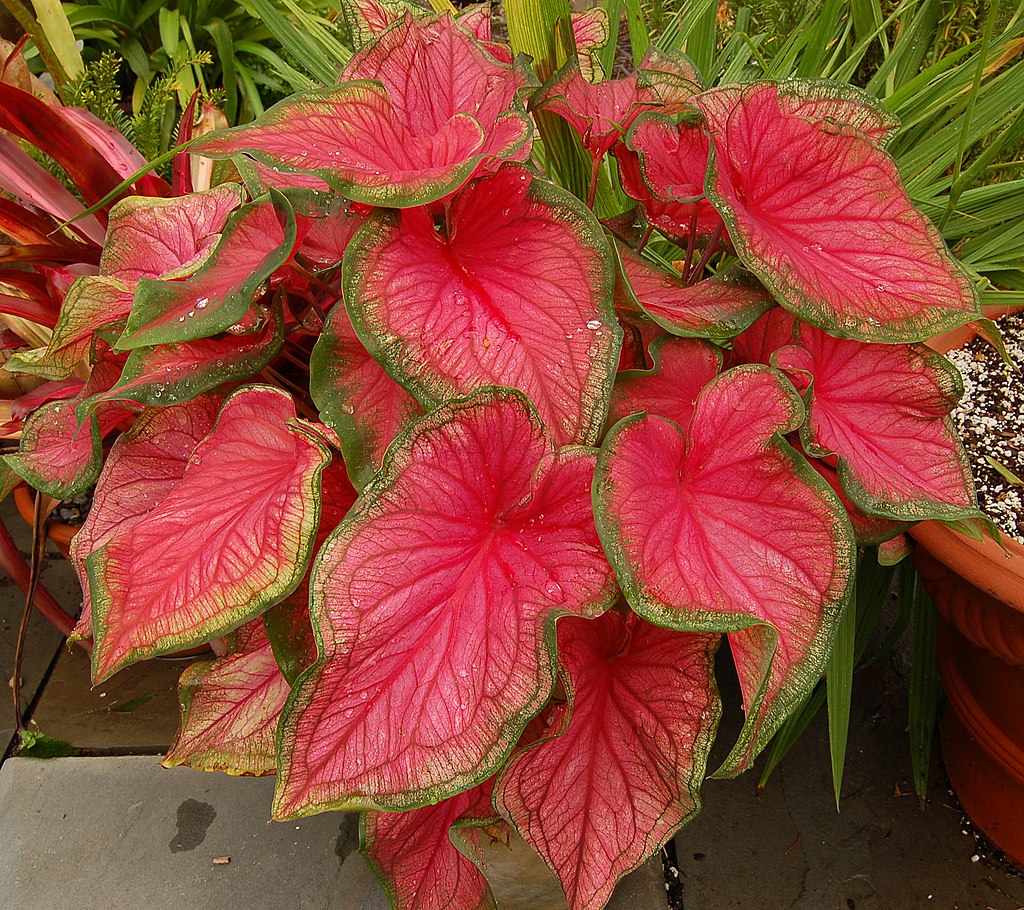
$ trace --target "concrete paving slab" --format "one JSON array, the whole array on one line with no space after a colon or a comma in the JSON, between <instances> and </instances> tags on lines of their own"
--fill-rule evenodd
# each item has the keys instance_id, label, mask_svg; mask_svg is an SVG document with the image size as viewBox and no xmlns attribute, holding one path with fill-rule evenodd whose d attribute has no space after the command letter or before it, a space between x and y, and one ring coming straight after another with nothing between
<instances>
[{"instance_id":1,"label":"concrete paving slab","mask_svg":"<svg viewBox=\"0 0 1024 910\"><path fill-rule=\"evenodd\" d=\"M758 770L733 781L706 781L702 814L675 838L683 884L685 910L977 910L1018 910L1024 906L1024 878L1002 866L975 842L937 760L932 769L928 804L922 814L911 783L905 700L880 670L857 675L840 814L835 811L824 713L777 771L760 797L755 793Z\"/></svg>"},{"instance_id":2,"label":"concrete paving slab","mask_svg":"<svg viewBox=\"0 0 1024 910\"><path fill-rule=\"evenodd\" d=\"M177 683L183 671L196 658L148 660L125 668L96 688L91 688L89 656L79 647L61 654L33 715L33 721L48 735L65 740L77 748L105 754L150 754L166 751L176 735L180 713L177 695Z\"/></svg>"},{"instance_id":3,"label":"concrete paving slab","mask_svg":"<svg viewBox=\"0 0 1024 910\"><path fill-rule=\"evenodd\" d=\"M69 908L116 910L213 910L386 910L389 904L359 853L355 815L331 813L287 823L268 822L273 781L160 768L152 757L38 759L10 759L0 770L0 893L4 906L26 910ZM488 852L492 885L503 910L543 910L566 906L551 899L549 871L521 863L522 843L510 853L501 846ZM611 910L663 910L665 900L659 862L651 862L622 883L612 902Z\"/></svg>"}]
</instances>

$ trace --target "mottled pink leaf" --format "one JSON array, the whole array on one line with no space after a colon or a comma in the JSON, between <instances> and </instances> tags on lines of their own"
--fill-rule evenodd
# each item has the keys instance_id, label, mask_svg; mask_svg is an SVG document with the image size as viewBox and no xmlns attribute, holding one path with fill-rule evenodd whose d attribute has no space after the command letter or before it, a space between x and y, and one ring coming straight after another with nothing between
<instances>
[{"instance_id":1,"label":"mottled pink leaf","mask_svg":"<svg viewBox=\"0 0 1024 910\"><path fill-rule=\"evenodd\" d=\"M499 820L490 800L492 780L435 804L398 813L367 812L362 818L362 849L374 871L381 880L395 910L494 910L495 902L481 869L482 861L478 846L479 829Z\"/></svg>"},{"instance_id":2,"label":"mottled pink leaf","mask_svg":"<svg viewBox=\"0 0 1024 910\"><path fill-rule=\"evenodd\" d=\"M297 242L295 221L291 207L282 196L276 194L271 202L258 201L239 210L230 220L213 251L194 275L177 281L142 279L139 283L126 327L116 345L121 350L204 338L224 331L239 321L251 307L256 290L273 272L290 258Z\"/></svg>"},{"instance_id":3,"label":"mottled pink leaf","mask_svg":"<svg viewBox=\"0 0 1024 910\"><path fill-rule=\"evenodd\" d=\"M346 466L354 483L360 488L366 484L380 466L387 448L397 436L423 413L423 409L406 389L400 385L372 358L356 335L344 305L339 303L333 309L310 358L310 392L323 420L339 434Z\"/></svg>"},{"instance_id":4,"label":"mottled pink leaf","mask_svg":"<svg viewBox=\"0 0 1024 910\"><path fill-rule=\"evenodd\" d=\"M427 209L377 214L354 238L345 257L345 298L357 332L374 358L425 404L445 400L487 385L511 386L527 392L558 443L592 443L600 431L622 334L612 314L612 261L598 223L575 197L511 164L495 175L477 180L456 197L449 210L447 235L438 234Z\"/></svg>"},{"instance_id":5,"label":"mottled pink leaf","mask_svg":"<svg viewBox=\"0 0 1024 910\"><path fill-rule=\"evenodd\" d=\"M98 682L129 663L151 656L193 646L230 631L283 598L298 585L306 570L319 512L319 474L330 456L317 431L296 417L291 397L277 389L254 386L238 390L223 406L215 426L190 455L183 476L143 517L116 531L87 557L94 626L93 678Z\"/></svg>"},{"instance_id":6,"label":"mottled pink leaf","mask_svg":"<svg viewBox=\"0 0 1024 910\"><path fill-rule=\"evenodd\" d=\"M650 220L659 230L671 237L687 239L695 226L697 236L706 236L722 224L722 218L705 196L704 182L708 164L709 140L700 128L686 122L678 122L661 113L647 113L638 118L630 129L624 144L616 151L625 192L643 204Z\"/></svg>"},{"instance_id":7,"label":"mottled pink leaf","mask_svg":"<svg viewBox=\"0 0 1024 910\"><path fill-rule=\"evenodd\" d=\"M655 45L650 46L640 66L641 76L645 84L654 89L662 104L660 110L661 114L678 114L690 109L692 98L703 89L701 74L692 62L684 55L678 52L661 50Z\"/></svg>"},{"instance_id":8,"label":"mottled pink leaf","mask_svg":"<svg viewBox=\"0 0 1024 910\"><path fill-rule=\"evenodd\" d=\"M566 120L581 138L584 146L594 159L599 159L623 136L640 113L661 106L654 90L639 82L637 72L621 78L595 84L588 82L581 73L578 58L571 58L531 100L531 109L551 111Z\"/></svg>"},{"instance_id":9,"label":"mottled pink leaf","mask_svg":"<svg viewBox=\"0 0 1024 910\"><path fill-rule=\"evenodd\" d=\"M69 554L83 591L83 610L73 639L92 637L91 595L86 567L86 558L120 531L141 520L180 482L192 451L213 426L220 403L215 396L205 396L186 404L164 409L153 409L143 412L130 430L116 439L95 489L89 516L72 541Z\"/></svg>"},{"instance_id":10,"label":"mottled pink leaf","mask_svg":"<svg viewBox=\"0 0 1024 910\"><path fill-rule=\"evenodd\" d=\"M417 18L407 14L404 19L359 53L345 66L343 79L375 80L385 87L399 117L419 136L438 134L455 116L469 114L478 122L485 135L482 154L500 158L507 156L524 144L529 137L528 120L520 113L510 113L520 94L533 77L527 67L499 61L449 16Z\"/></svg>"},{"instance_id":11,"label":"mottled pink leaf","mask_svg":"<svg viewBox=\"0 0 1024 910\"><path fill-rule=\"evenodd\" d=\"M277 768L275 739L280 712L291 689L279 668L259 618L245 624L233 633L230 654L215 660L197 662L186 669L179 683L178 692L182 713L180 728L162 764L166 767L184 765L202 771L223 771L231 775L273 775Z\"/></svg>"},{"instance_id":12,"label":"mottled pink leaf","mask_svg":"<svg viewBox=\"0 0 1024 910\"><path fill-rule=\"evenodd\" d=\"M519 753L499 776L495 786L495 804L559 876L570 910L600 910L606 905L618 880L657 852L700 808L700 787L721 709L713 672L718 635L672 631L651 625L638 618L610 612L595 620L564 619L558 629L559 654L572 704L572 715L566 731Z\"/></svg>"},{"instance_id":13,"label":"mottled pink leaf","mask_svg":"<svg viewBox=\"0 0 1024 910\"><path fill-rule=\"evenodd\" d=\"M558 614L597 615L613 602L615 586L594 529L590 493L594 454L578 447L555 452L550 438L520 393L497 389L442 407L426 416L390 450L383 468L318 555L312 586L311 612L322 654L316 667L299 680L282 719L281 766L273 814L280 819L331 809L365 808L399 810L453 796L492 775L550 694L555 674L553 623Z\"/></svg>"},{"instance_id":14,"label":"mottled pink leaf","mask_svg":"<svg viewBox=\"0 0 1024 910\"><path fill-rule=\"evenodd\" d=\"M722 363L722 352L717 347L701 340L664 336L652 344L651 351L655 364L653 369L622 372L618 375L613 389L608 421L609 426L630 414L642 412L667 417L683 427L688 425L698 396L703 389L720 371Z\"/></svg>"},{"instance_id":15,"label":"mottled pink leaf","mask_svg":"<svg viewBox=\"0 0 1024 910\"><path fill-rule=\"evenodd\" d=\"M664 418L634 415L610 430L599 459L595 487L595 512L605 549L631 606L652 623L683 630L728 632L748 717L737 743L720 773L735 773L746 768L788 714L807 695L820 676L851 579L854 562L853 534L842 506L816 472L780 438L800 425L804 414L799 397L781 374L765 367L748 366L726 371L705 387L686 431Z\"/></svg>"},{"instance_id":16,"label":"mottled pink leaf","mask_svg":"<svg viewBox=\"0 0 1024 910\"><path fill-rule=\"evenodd\" d=\"M949 254L937 230L912 206L894 162L874 141L856 129L792 113L791 103L781 104L777 85L765 82L708 91L695 99L715 148L706 186L709 196L724 217L739 256L783 304L801 318L836 335L890 342L918 340L967 322L980 313L976 291L968 275Z\"/></svg>"},{"instance_id":17,"label":"mottled pink leaf","mask_svg":"<svg viewBox=\"0 0 1024 910\"><path fill-rule=\"evenodd\" d=\"M124 199L111 209L108 236L100 263L101 273L132 286L141 278L176 278L191 274L208 255L216 244L231 212L242 204L243 192L238 184L225 184L205 192L164 199L134 196Z\"/></svg>"},{"instance_id":18,"label":"mottled pink leaf","mask_svg":"<svg viewBox=\"0 0 1024 910\"><path fill-rule=\"evenodd\" d=\"M747 274L737 269L726 270L711 278L689 285L681 278L660 268L625 246L617 243L618 260L624 281L623 289L649 318L671 334L692 337L704 337L722 340L736 336L774 305L771 296Z\"/></svg>"},{"instance_id":19,"label":"mottled pink leaf","mask_svg":"<svg viewBox=\"0 0 1024 910\"><path fill-rule=\"evenodd\" d=\"M346 202L335 198L324 212L316 213L307 220L306 216L300 216L300 222L306 223L307 229L299 248L298 253L302 260L310 263L313 268L320 269L340 265L345 250L352 237L365 220L363 215Z\"/></svg>"},{"instance_id":20,"label":"mottled pink leaf","mask_svg":"<svg viewBox=\"0 0 1024 910\"><path fill-rule=\"evenodd\" d=\"M531 129L528 118L515 101L527 78L518 68L495 60L471 35L447 17L415 19L409 13L348 63L341 86L299 95L278 104L252 124L209 135L193 147L193 151L215 159L243 154L273 168L318 177L348 198L369 204L400 207L424 204L450 194L469 179L483 161L511 156L527 146Z\"/></svg>"},{"instance_id":21,"label":"mottled pink leaf","mask_svg":"<svg viewBox=\"0 0 1024 910\"><path fill-rule=\"evenodd\" d=\"M801 432L806 450L813 455L837 455L840 480L849 497L866 512L898 520L915 521L931 518L954 520L977 515L969 467L958 436L948 416L963 390L958 371L942 356L921 345L883 345L836 339L810 326L800 326L797 344L779 349L773 359L807 398L809 420Z\"/></svg>"},{"instance_id":22,"label":"mottled pink leaf","mask_svg":"<svg viewBox=\"0 0 1024 910\"><path fill-rule=\"evenodd\" d=\"M70 376L88 353L96 332L105 326L112 325L124 319L131 310L133 296L131 288L116 279L97 276L83 276L74 282L64 299L58 320L48 343L44 346L12 355L8 363L8 369L52 379L62 379Z\"/></svg>"}]
</instances>

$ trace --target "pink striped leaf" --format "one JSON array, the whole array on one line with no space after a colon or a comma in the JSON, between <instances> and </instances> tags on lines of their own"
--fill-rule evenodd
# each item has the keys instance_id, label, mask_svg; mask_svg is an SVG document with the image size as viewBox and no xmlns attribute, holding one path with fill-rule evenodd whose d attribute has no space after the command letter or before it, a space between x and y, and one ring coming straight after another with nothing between
<instances>
[{"instance_id":1,"label":"pink striped leaf","mask_svg":"<svg viewBox=\"0 0 1024 910\"><path fill-rule=\"evenodd\" d=\"M8 369L56 380L70 376L87 355L97 331L125 319L131 309L133 296L131 288L117 279L97 276L83 276L74 281L64 299L56 325L48 343L44 346L15 354L8 362Z\"/></svg>"},{"instance_id":2,"label":"pink striped leaf","mask_svg":"<svg viewBox=\"0 0 1024 910\"><path fill-rule=\"evenodd\" d=\"M492 780L434 804L398 813L366 812L361 820L361 850L381 882L395 910L496 910L495 901L481 869L483 859L479 850L480 829L500 820L491 805Z\"/></svg>"},{"instance_id":3,"label":"pink striped leaf","mask_svg":"<svg viewBox=\"0 0 1024 910\"><path fill-rule=\"evenodd\" d=\"M677 338L664 336L652 342L651 351L655 364L652 370L632 370L619 373L613 390L608 420L609 426L630 414L644 412L669 418L684 428L688 425L700 392L720 371L723 359L721 350L709 343L697 339Z\"/></svg>"},{"instance_id":4,"label":"pink striped leaf","mask_svg":"<svg viewBox=\"0 0 1024 910\"><path fill-rule=\"evenodd\" d=\"M332 809L401 810L448 798L485 780L501 765L527 723L548 699L555 677L553 620L561 614L597 615L610 605L617 591L594 528L590 492L595 454L579 447L558 450L523 395L508 389L490 389L430 412L391 448L382 469L320 552L314 571L310 608L320 650L319 663L298 681L282 719L281 765L273 814L281 819Z\"/></svg>"},{"instance_id":5,"label":"pink striped leaf","mask_svg":"<svg viewBox=\"0 0 1024 910\"><path fill-rule=\"evenodd\" d=\"M170 198L130 196L111 208L107 239L100 262L101 273L131 285L143 278L177 278L191 274L207 258L219 239L231 212L238 208L243 200L243 190L239 184L224 184L208 191Z\"/></svg>"},{"instance_id":6,"label":"pink striped leaf","mask_svg":"<svg viewBox=\"0 0 1024 910\"><path fill-rule=\"evenodd\" d=\"M299 221L306 229L298 253L302 259L319 269L338 266L352 237L365 220L363 215L355 210L347 201L334 197L324 209L309 216L303 214L299 216Z\"/></svg>"},{"instance_id":7,"label":"pink striped leaf","mask_svg":"<svg viewBox=\"0 0 1024 910\"><path fill-rule=\"evenodd\" d=\"M645 113L635 121L617 153L626 193L643 204L650 220L659 230L671 237L686 240L693 231L698 236L706 236L723 223L720 215L705 197L704 183L708 165L709 140L700 128L684 121L679 122L661 113Z\"/></svg>"},{"instance_id":8,"label":"pink striped leaf","mask_svg":"<svg viewBox=\"0 0 1024 910\"><path fill-rule=\"evenodd\" d=\"M310 392L324 422L339 434L345 462L355 486L363 487L380 467L386 450L399 433L422 415L423 409L407 390L394 380L367 351L357 336L344 305L340 303L333 308L310 358Z\"/></svg>"},{"instance_id":9,"label":"pink striped leaf","mask_svg":"<svg viewBox=\"0 0 1024 910\"><path fill-rule=\"evenodd\" d=\"M78 419L84 419L95 408L109 401L132 401L147 405L164 406L186 401L225 383L240 382L257 374L281 351L284 338L284 317L280 302L276 301L269 313L257 308L260 317L259 328L244 334L225 333L214 338L202 338L190 341L135 348L128 357L118 381L109 389L83 401L78 407Z\"/></svg>"},{"instance_id":10,"label":"pink striped leaf","mask_svg":"<svg viewBox=\"0 0 1024 910\"><path fill-rule=\"evenodd\" d=\"M97 683L125 665L147 657L194 646L226 633L259 614L294 590L304 576L319 515L319 474L330 456L320 434L313 426L296 418L292 399L278 388L251 386L237 391L224 403L215 426L190 455L182 476L144 516L116 531L86 558L92 602L94 639L93 676Z\"/></svg>"},{"instance_id":11,"label":"pink striped leaf","mask_svg":"<svg viewBox=\"0 0 1024 910\"><path fill-rule=\"evenodd\" d=\"M244 154L275 169L319 178L349 199L373 205L404 207L428 203L456 191L486 160L510 157L526 147L531 133L530 121L516 100L528 77L521 68L499 61L449 17L417 19L408 14L348 62L342 84L330 89L298 95L275 106L252 124L212 134L192 147L193 152L216 159Z\"/></svg>"},{"instance_id":12,"label":"pink striped leaf","mask_svg":"<svg viewBox=\"0 0 1024 910\"><path fill-rule=\"evenodd\" d=\"M126 327L116 345L121 350L205 338L224 331L240 321L250 308L258 287L292 256L297 242L295 221L291 206L283 196L274 192L271 201L257 201L238 210L228 223L216 247L196 273L179 281L141 279Z\"/></svg>"},{"instance_id":13,"label":"pink striped leaf","mask_svg":"<svg viewBox=\"0 0 1024 910\"><path fill-rule=\"evenodd\" d=\"M83 592L83 611L72 639L92 638L91 596L86 561L90 554L104 545L117 533L140 521L180 482L192 452L213 426L221 401L211 394L182 405L144 411L132 427L115 441L96 486L89 516L72 541L70 555Z\"/></svg>"},{"instance_id":14,"label":"pink striped leaf","mask_svg":"<svg viewBox=\"0 0 1024 910\"><path fill-rule=\"evenodd\" d=\"M869 136L830 117L819 119L795 112L792 98L771 82L712 90L696 97L715 150L706 183L707 194L724 218L738 255L782 304L804 320L838 336L892 343L918 340L968 322L980 314L977 294L968 275L947 251L937 230L912 206L893 159Z\"/></svg>"},{"instance_id":15,"label":"pink striped leaf","mask_svg":"<svg viewBox=\"0 0 1024 910\"><path fill-rule=\"evenodd\" d=\"M627 618L611 611L596 620L565 619L558 626L558 647L573 711L565 732L518 753L500 774L495 785L495 805L559 876L570 910L600 910L605 907L618 880L657 853L673 834L700 810L700 788L721 709L713 673L718 635L673 631L648 624L634 614Z\"/></svg>"},{"instance_id":16,"label":"pink striped leaf","mask_svg":"<svg viewBox=\"0 0 1024 910\"><path fill-rule=\"evenodd\" d=\"M809 419L800 432L807 452L816 456L837 454L840 480L849 497L867 513L904 521L917 521L930 518L955 520L978 515L969 466L949 413L963 392L959 372L943 357L922 345L881 345L838 339L810 326L799 327L797 344L781 348L774 356L774 363L783 369L806 398Z\"/></svg>"},{"instance_id":17,"label":"pink striped leaf","mask_svg":"<svg viewBox=\"0 0 1024 910\"><path fill-rule=\"evenodd\" d=\"M700 396L686 430L663 418L639 415L622 420L610 432L601 451L595 482L595 512L604 547L632 608L653 623L682 630L728 632L748 717L738 741L719 774L733 774L746 768L788 714L807 695L820 676L852 578L855 551L852 531L843 509L826 483L781 437L797 428L804 418L800 398L781 374L763 366L736 367L713 380Z\"/></svg>"},{"instance_id":18,"label":"pink striped leaf","mask_svg":"<svg viewBox=\"0 0 1024 910\"><path fill-rule=\"evenodd\" d=\"M660 106L660 101L654 90L638 80L638 73L634 72L625 77L595 84L587 81L581 72L579 59L574 57L569 60L531 100L531 109L551 111L568 122L573 129L581 138L584 146L594 159L601 159L624 134L640 113Z\"/></svg>"},{"instance_id":19,"label":"pink striped leaf","mask_svg":"<svg viewBox=\"0 0 1024 910\"><path fill-rule=\"evenodd\" d=\"M275 738L280 712L291 689L278 666L261 620L257 617L232 633L229 654L216 660L195 662L183 673L177 689L182 712L180 728L162 764L167 768L182 765L205 771L222 771L232 775L262 776L277 773Z\"/></svg>"},{"instance_id":20,"label":"pink striped leaf","mask_svg":"<svg viewBox=\"0 0 1024 910\"><path fill-rule=\"evenodd\" d=\"M736 336L774 305L771 296L746 273L738 269L725 270L711 278L689 285L680 277L658 267L622 244L616 243L623 290L647 317L672 334L690 337L701 337L723 340Z\"/></svg>"},{"instance_id":21,"label":"pink striped leaf","mask_svg":"<svg viewBox=\"0 0 1024 910\"><path fill-rule=\"evenodd\" d=\"M448 235L439 235L427 209L375 214L353 240L345 257L344 295L356 331L372 356L426 406L490 385L517 387L530 397L558 444L594 442L600 432L622 335L612 310L613 264L598 223L578 199L511 163L495 175L475 181L456 197L448 212Z\"/></svg>"}]
</instances>

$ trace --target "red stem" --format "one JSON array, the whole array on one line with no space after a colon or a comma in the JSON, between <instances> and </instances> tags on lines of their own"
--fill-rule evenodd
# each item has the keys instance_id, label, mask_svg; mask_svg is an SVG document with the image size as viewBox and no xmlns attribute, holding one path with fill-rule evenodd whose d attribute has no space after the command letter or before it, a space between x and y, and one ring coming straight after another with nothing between
<instances>
[{"instance_id":1,"label":"red stem","mask_svg":"<svg viewBox=\"0 0 1024 910\"><path fill-rule=\"evenodd\" d=\"M591 176L587 199L587 207L593 210L596 197L601 161L601 157L594 157Z\"/></svg>"},{"instance_id":2,"label":"red stem","mask_svg":"<svg viewBox=\"0 0 1024 910\"><path fill-rule=\"evenodd\" d=\"M719 222L715 227L712 233L700 259L694 268L692 274L688 280L689 285L695 283L700 277L711 258L719 249L719 242L722 232L722 222Z\"/></svg>"},{"instance_id":3,"label":"red stem","mask_svg":"<svg viewBox=\"0 0 1024 910\"><path fill-rule=\"evenodd\" d=\"M28 592L31 578L29 568L25 564L11 535L3 521L0 521L0 565L24 592ZM42 585L38 585L34 597L33 604L40 614L64 636L68 636L75 626L76 622L57 602Z\"/></svg>"}]
</instances>

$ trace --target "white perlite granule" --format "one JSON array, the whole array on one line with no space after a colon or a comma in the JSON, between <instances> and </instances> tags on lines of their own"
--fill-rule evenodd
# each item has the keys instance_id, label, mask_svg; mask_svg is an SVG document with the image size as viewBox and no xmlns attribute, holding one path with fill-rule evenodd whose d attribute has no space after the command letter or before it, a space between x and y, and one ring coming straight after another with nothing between
<instances>
[{"instance_id":1,"label":"white perlite granule","mask_svg":"<svg viewBox=\"0 0 1024 910\"><path fill-rule=\"evenodd\" d=\"M1024 312L997 319L1009 355L1018 369L1010 368L991 345L982 338L976 338L961 348L946 354L963 376L965 394L951 416L964 442L977 490L979 507L1009 536L1024 544L1024 486L1011 482L986 460L987 454L1017 477L1024 479L1024 374Z\"/></svg>"}]
</instances>

